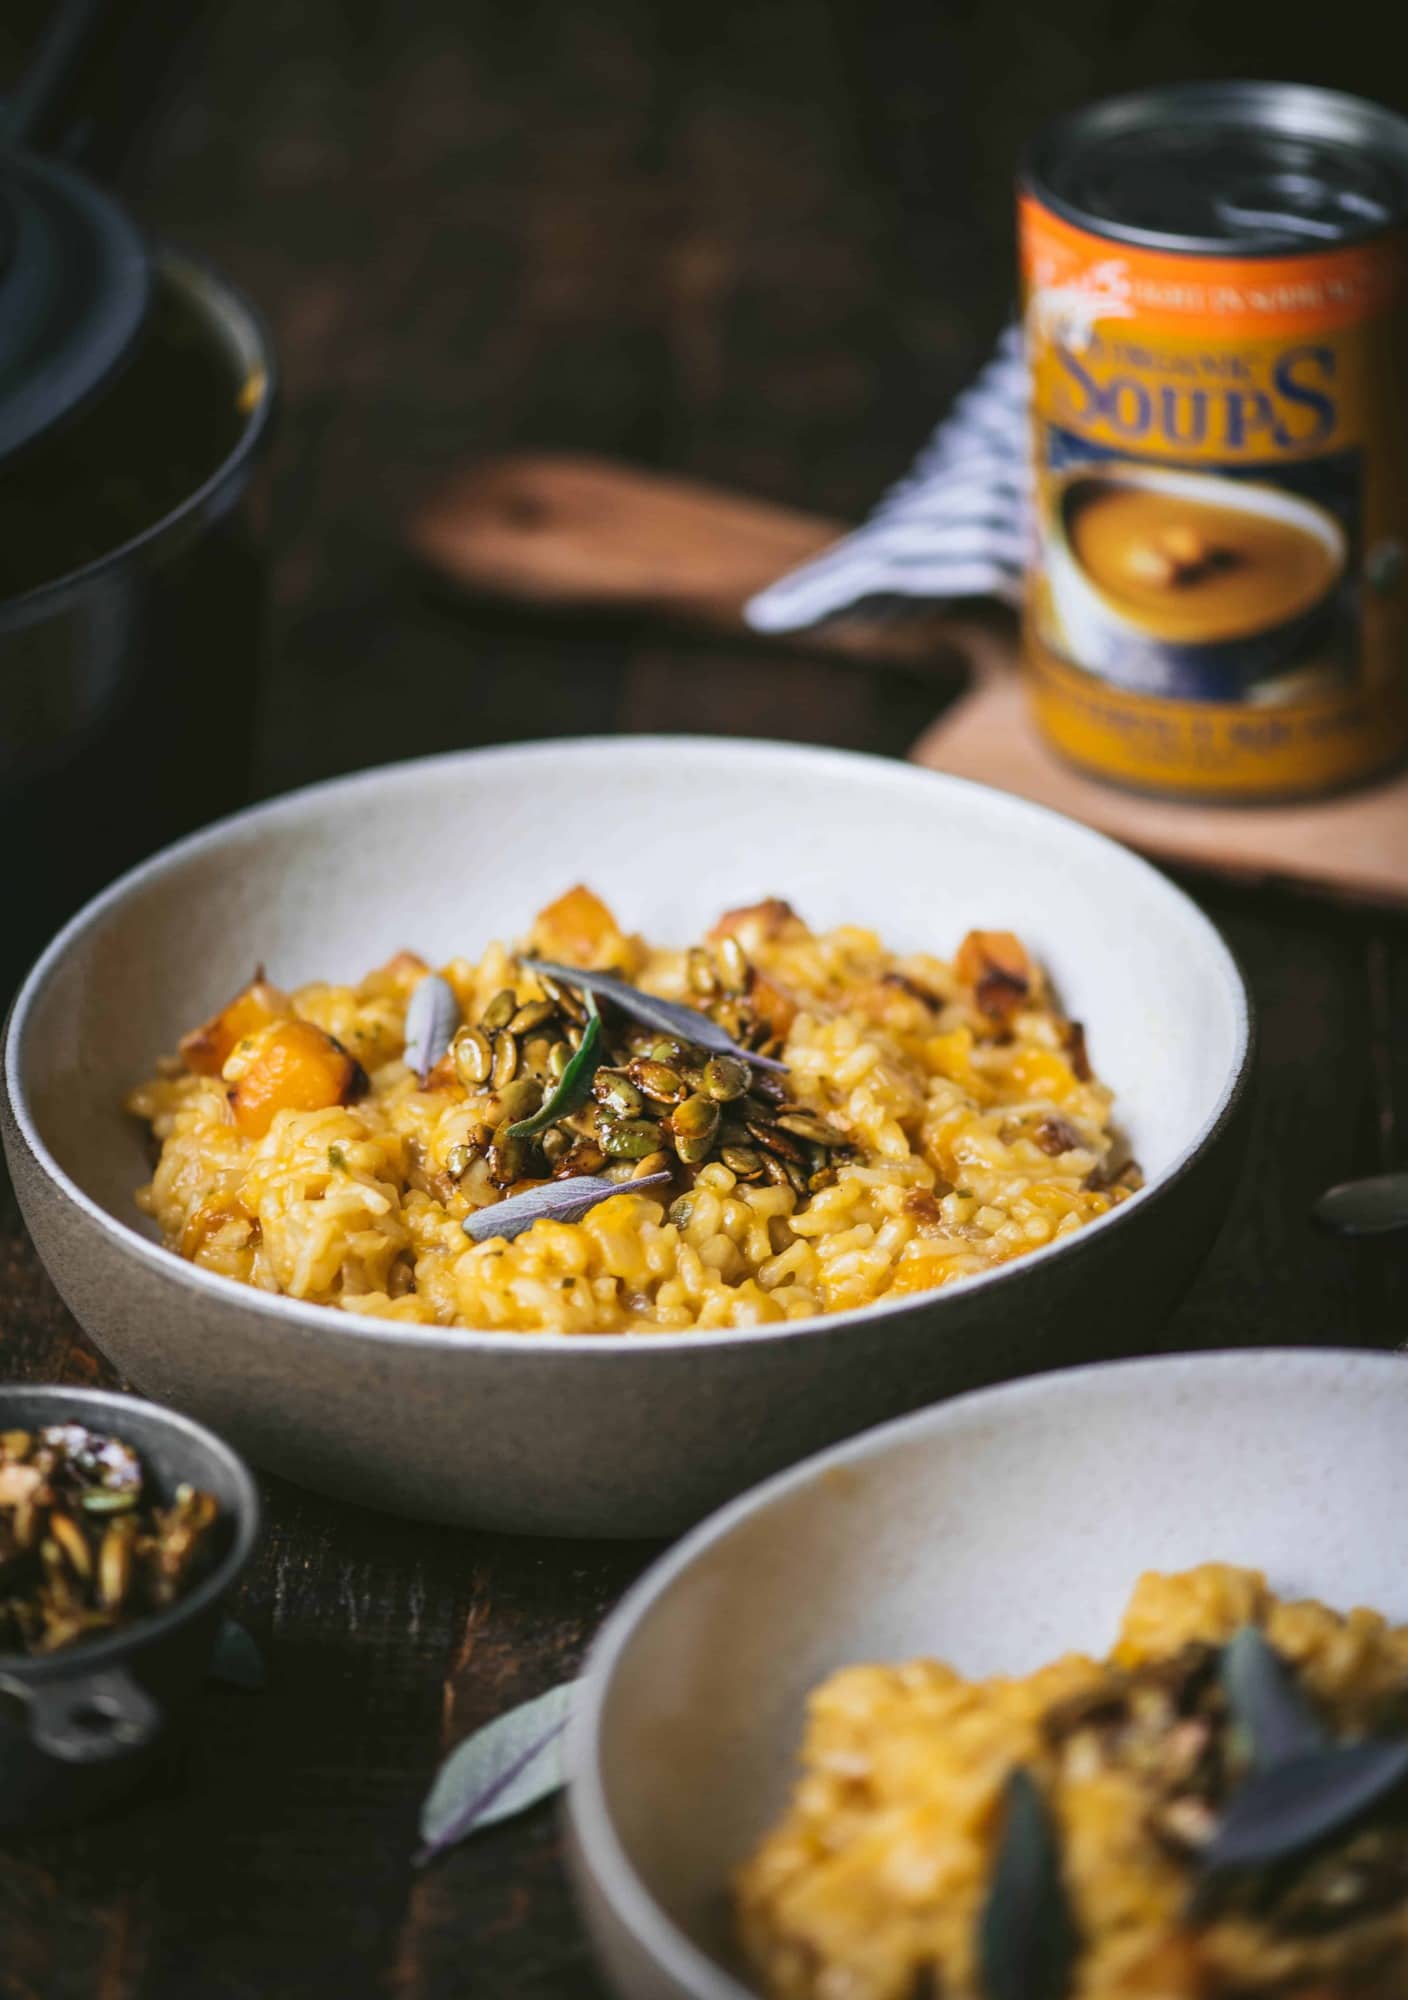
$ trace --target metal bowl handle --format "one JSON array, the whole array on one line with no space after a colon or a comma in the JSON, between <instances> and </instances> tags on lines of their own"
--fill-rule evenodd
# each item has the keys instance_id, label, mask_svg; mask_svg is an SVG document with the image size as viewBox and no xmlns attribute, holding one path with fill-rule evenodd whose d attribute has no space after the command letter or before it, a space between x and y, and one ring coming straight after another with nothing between
<instances>
[{"instance_id":1,"label":"metal bowl handle","mask_svg":"<svg viewBox=\"0 0 1408 2000\"><path fill-rule=\"evenodd\" d=\"M39 1750L61 1762L78 1765L110 1762L145 1748L156 1738L163 1721L160 1707L120 1665L52 1684L10 1685L28 1701L30 1737Z\"/></svg>"}]
</instances>

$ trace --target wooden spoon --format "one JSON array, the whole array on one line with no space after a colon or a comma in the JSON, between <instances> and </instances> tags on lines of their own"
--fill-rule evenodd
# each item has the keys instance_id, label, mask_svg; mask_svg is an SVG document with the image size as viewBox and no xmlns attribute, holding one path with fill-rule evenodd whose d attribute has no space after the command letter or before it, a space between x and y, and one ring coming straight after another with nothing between
<instances>
[{"instance_id":1,"label":"wooden spoon","mask_svg":"<svg viewBox=\"0 0 1408 2000\"><path fill-rule=\"evenodd\" d=\"M456 475L413 516L407 538L414 555L460 589L557 611L633 613L771 644L746 625L742 608L753 594L848 532L843 522L731 493L707 484L588 456L542 453L487 458ZM1009 615L990 606L956 606L897 619L851 615L808 630L782 642L883 664L930 665L949 677L958 665L970 666L985 631L1010 631Z\"/></svg>"}]
</instances>

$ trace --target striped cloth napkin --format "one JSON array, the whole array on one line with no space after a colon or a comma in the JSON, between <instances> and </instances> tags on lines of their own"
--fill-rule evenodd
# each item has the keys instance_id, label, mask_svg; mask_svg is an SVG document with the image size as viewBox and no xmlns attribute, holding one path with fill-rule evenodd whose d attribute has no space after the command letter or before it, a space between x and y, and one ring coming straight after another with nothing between
<instances>
[{"instance_id":1,"label":"striped cloth napkin","mask_svg":"<svg viewBox=\"0 0 1408 2000\"><path fill-rule=\"evenodd\" d=\"M744 608L748 622L759 632L792 632L862 608L869 614L900 615L929 601L984 596L1019 604L1030 550L1028 379L1020 327L1006 328L991 359L936 430L907 476L889 491L860 528L753 597Z\"/></svg>"}]
</instances>

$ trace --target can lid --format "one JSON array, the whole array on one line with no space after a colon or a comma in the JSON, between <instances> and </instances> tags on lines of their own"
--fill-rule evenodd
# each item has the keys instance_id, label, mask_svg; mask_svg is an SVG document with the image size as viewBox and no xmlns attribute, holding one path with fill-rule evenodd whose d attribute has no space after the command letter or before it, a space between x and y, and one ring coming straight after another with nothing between
<instances>
[{"instance_id":1,"label":"can lid","mask_svg":"<svg viewBox=\"0 0 1408 2000\"><path fill-rule=\"evenodd\" d=\"M1066 217L1101 234L1148 247L1203 254L1292 255L1363 239L1408 215L1408 121L1389 110L1345 94L1297 84L1231 82L1181 85L1111 99L1057 121L1040 133L1025 157L1023 178L1033 192Z\"/></svg>"},{"instance_id":2,"label":"can lid","mask_svg":"<svg viewBox=\"0 0 1408 2000\"><path fill-rule=\"evenodd\" d=\"M19 152L0 152L0 459L39 438L93 394L129 354L145 320L152 290L149 259L140 231L117 203L69 168Z\"/></svg>"}]
</instances>

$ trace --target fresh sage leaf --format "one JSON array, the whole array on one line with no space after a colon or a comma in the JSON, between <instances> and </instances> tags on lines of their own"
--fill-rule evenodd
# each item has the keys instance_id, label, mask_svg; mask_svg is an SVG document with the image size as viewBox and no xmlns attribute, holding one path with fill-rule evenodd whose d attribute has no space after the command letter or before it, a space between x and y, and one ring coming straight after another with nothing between
<instances>
[{"instance_id":1,"label":"fresh sage leaf","mask_svg":"<svg viewBox=\"0 0 1408 2000\"><path fill-rule=\"evenodd\" d=\"M1007 1786L1004 1827L991 1884L979 1918L978 1956L984 2000L1066 2000L1076 1947L1076 1934L1062 1875L1056 1831L1042 1793L1030 1773L1020 1767L1013 1772Z\"/></svg>"},{"instance_id":2,"label":"fresh sage leaf","mask_svg":"<svg viewBox=\"0 0 1408 2000\"><path fill-rule=\"evenodd\" d=\"M1408 1779L1408 1739L1365 1739L1331 1746L1289 1758L1250 1777L1227 1801L1217 1831L1202 1856L1203 1870L1209 1874L1232 1868L1263 1866L1291 1856L1338 1832Z\"/></svg>"},{"instance_id":3,"label":"fresh sage leaf","mask_svg":"<svg viewBox=\"0 0 1408 2000\"><path fill-rule=\"evenodd\" d=\"M567 1064L555 1088L536 1113L507 1127L508 1137L532 1137L578 1109L590 1095L592 1081L600 1062L598 1051L602 1024L590 995L591 1011L579 1046Z\"/></svg>"},{"instance_id":4,"label":"fresh sage leaf","mask_svg":"<svg viewBox=\"0 0 1408 2000\"><path fill-rule=\"evenodd\" d=\"M1256 1625L1240 1627L1222 1651L1219 1668L1232 1716L1248 1737L1255 1771L1267 1771L1279 1763L1325 1748L1332 1740L1300 1689L1293 1672Z\"/></svg>"},{"instance_id":5,"label":"fresh sage leaf","mask_svg":"<svg viewBox=\"0 0 1408 2000\"><path fill-rule=\"evenodd\" d=\"M608 973L571 967L526 956L520 962L530 972L541 973L613 1003L635 1020L662 1033L718 1053L730 1054L764 1069L786 1071L786 1063L741 1047L709 1016L688 1005L666 1001L645 992Z\"/></svg>"},{"instance_id":6,"label":"fresh sage leaf","mask_svg":"<svg viewBox=\"0 0 1408 2000\"><path fill-rule=\"evenodd\" d=\"M405 1025L405 1061L424 1086L431 1071L447 1052L461 1021L461 1011L454 990L442 975L432 972L425 977L415 989L408 1006Z\"/></svg>"},{"instance_id":7,"label":"fresh sage leaf","mask_svg":"<svg viewBox=\"0 0 1408 2000\"><path fill-rule=\"evenodd\" d=\"M576 1682L567 1682L505 1713L460 1743L440 1767L420 1812L419 1830L423 1844L413 1859L420 1867L472 1834L522 1811L560 1789L564 1783L563 1736L569 1720Z\"/></svg>"},{"instance_id":8,"label":"fresh sage leaf","mask_svg":"<svg viewBox=\"0 0 1408 2000\"><path fill-rule=\"evenodd\" d=\"M266 1669L258 1645L246 1628L233 1618L223 1617L219 1626L207 1674L208 1678L249 1691L261 1691L266 1684Z\"/></svg>"},{"instance_id":9,"label":"fresh sage leaf","mask_svg":"<svg viewBox=\"0 0 1408 2000\"><path fill-rule=\"evenodd\" d=\"M553 1180L468 1215L462 1225L465 1234L478 1244L499 1237L511 1240L541 1218L571 1223L578 1222L591 1208L614 1194L639 1192L669 1182L673 1176L666 1170L619 1183L588 1174Z\"/></svg>"}]
</instances>

